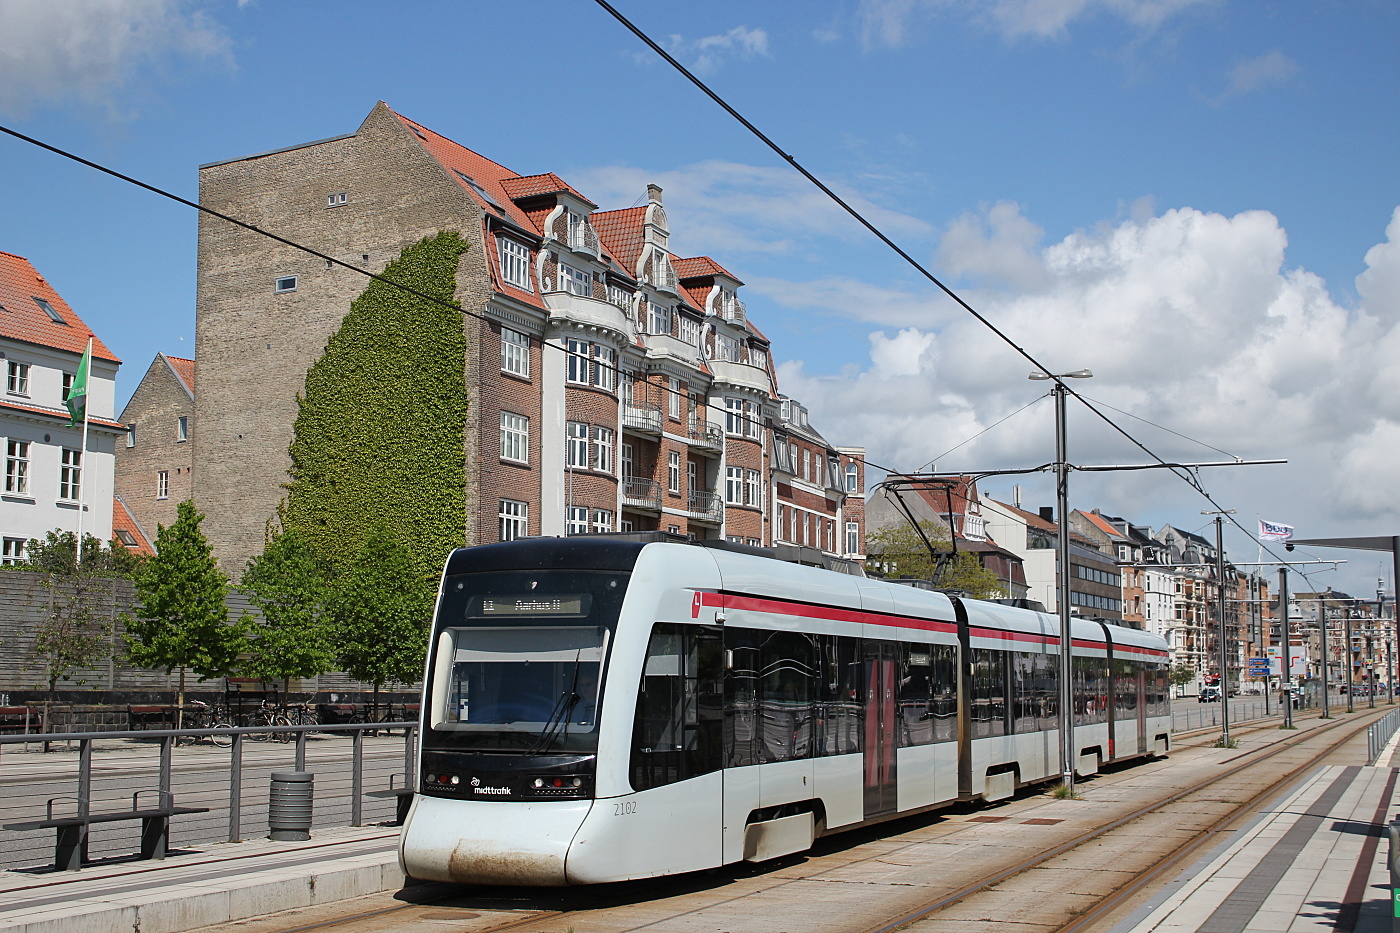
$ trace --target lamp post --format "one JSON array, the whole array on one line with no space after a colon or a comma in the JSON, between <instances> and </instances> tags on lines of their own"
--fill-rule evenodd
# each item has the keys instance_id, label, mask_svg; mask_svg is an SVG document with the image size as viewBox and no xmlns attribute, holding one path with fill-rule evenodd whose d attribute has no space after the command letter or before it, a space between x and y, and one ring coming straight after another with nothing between
<instances>
[{"instance_id":1,"label":"lamp post","mask_svg":"<svg viewBox=\"0 0 1400 933\"><path fill-rule=\"evenodd\" d=\"M1281 684L1283 688L1282 704L1284 711L1284 728L1292 729L1293 724L1292 707L1290 643L1287 577L1287 566L1279 569L1281 656Z\"/></svg>"},{"instance_id":2,"label":"lamp post","mask_svg":"<svg viewBox=\"0 0 1400 933\"><path fill-rule=\"evenodd\" d=\"M1325 603L1321 598L1317 603L1317 609L1320 638L1320 651L1322 656L1321 673L1322 703L1322 713L1320 718L1326 719L1330 718L1329 675L1329 656L1327 636L1327 623Z\"/></svg>"},{"instance_id":3,"label":"lamp post","mask_svg":"<svg viewBox=\"0 0 1400 933\"><path fill-rule=\"evenodd\" d=\"M1069 558L1068 473L1066 426L1066 399L1068 392L1063 380L1067 378L1091 378L1093 374L1088 368L1059 375L1035 371L1028 376L1032 380L1052 380L1056 409L1056 472L1058 535L1057 552L1058 571L1057 606L1060 631L1060 719L1062 783L1066 793L1073 792L1075 763L1073 708Z\"/></svg>"}]
</instances>

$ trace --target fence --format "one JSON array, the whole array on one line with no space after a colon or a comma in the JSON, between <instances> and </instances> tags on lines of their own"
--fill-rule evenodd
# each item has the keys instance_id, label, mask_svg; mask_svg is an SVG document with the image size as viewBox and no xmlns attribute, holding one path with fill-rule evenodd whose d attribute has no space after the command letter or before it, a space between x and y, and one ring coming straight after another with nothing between
<instances>
[{"instance_id":1,"label":"fence","mask_svg":"<svg viewBox=\"0 0 1400 933\"><path fill-rule=\"evenodd\" d=\"M171 823L171 847L182 850L266 835L270 774L274 771L309 771L315 775L313 834L321 828L393 821L396 814L397 790L415 787L416 722L139 731L0 736L0 752L5 758L5 793L0 802L0 824L35 821L54 816L87 816L135 809L133 796L140 793L143 804L153 799L183 807L207 807L209 812L176 816ZM53 862L55 831L48 829L0 831L0 869L35 867ZM94 826L88 851L92 860L130 855L140 847L140 821L128 820ZM45 747L64 749L47 754L17 755L18 746Z\"/></svg>"},{"instance_id":2,"label":"fence","mask_svg":"<svg viewBox=\"0 0 1400 933\"><path fill-rule=\"evenodd\" d=\"M1367 765L1374 765L1387 744L1400 726L1400 708L1388 713L1381 719L1368 728L1368 754Z\"/></svg>"},{"instance_id":3,"label":"fence","mask_svg":"<svg viewBox=\"0 0 1400 933\"><path fill-rule=\"evenodd\" d=\"M1222 725L1222 703L1205 703L1196 708L1174 709L1172 727L1176 733ZM1266 703L1263 699L1253 700L1243 700L1239 698L1231 698L1229 702L1230 720L1232 724L1261 719L1271 716L1281 716L1282 712L1276 702Z\"/></svg>"}]
</instances>

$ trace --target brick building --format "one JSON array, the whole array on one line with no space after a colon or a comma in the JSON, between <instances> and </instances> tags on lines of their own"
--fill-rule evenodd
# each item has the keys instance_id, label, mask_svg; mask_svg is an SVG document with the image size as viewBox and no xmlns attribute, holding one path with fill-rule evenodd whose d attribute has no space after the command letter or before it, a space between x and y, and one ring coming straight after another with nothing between
<instances>
[{"instance_id":1,"label":"brick building","mask_svg":"<svg viewBox=\"0 0 1400 933\"><path fill-rule=\"evenodd\" d=\"M520 175L392 111L381 101L354 134L201 167L201 203L373 272L379 272L408 245L447 229L469 242L457 269L457 301L479 317L463 316L467 348L463 369L468 392L465 544L477 544L529 535L652 530L767 544L780 539L773 526L775 512L798 488L775 462L776 436L796 436L784 427L768 341L747 318L738 278L708 257L679 258L669 248L670 226L659 187L649 186L642 206L606 212L554 174ZM194 460L196 501L208 518L203 526L225 569L236 570L261 549L265 525L283 494L297 400L309 370L366 282L365 278L213 218L200 218ZM842 465L857 460L820 441L823 463L801 483L821 499L802 506L824 522L804 539L838 556L862 541L860 508L845 509L847 482L827 470L831 452Z\"/></svg>"},{"instance_id":2,"label":"brick building","mask_svg":"<svg viewBox=\"0 0 1400 933\"><path fill-rule=\"evenodd\" d=\"M0 454L3 458L3 474L0 478L0 565L24 561L28 541L54 530L90 534L105 542L112 536L112 495L114 446L122 428L112 417L115 401L115 378L120 362L26 258L0 251L0 368L5 382L0 387ZM65 401L90 338L93 344L87 396L89 422L85 447L83 425L71 426Z\"/></svg>"},{"instance_id":3,"label":"brick building","mask_svg":"<svg viewBox=\"0 0 1400 933\"><path fill-rule=\"evenodd\" d=\"M142 538L153 541L159 526L174 524L178 503L193 496L193 452L195 389L195 361L160 353L155 358L118 419L126 428L125 437L117 447L115 489L119 509L124 507Z\"/></svg>"}]
</instances>

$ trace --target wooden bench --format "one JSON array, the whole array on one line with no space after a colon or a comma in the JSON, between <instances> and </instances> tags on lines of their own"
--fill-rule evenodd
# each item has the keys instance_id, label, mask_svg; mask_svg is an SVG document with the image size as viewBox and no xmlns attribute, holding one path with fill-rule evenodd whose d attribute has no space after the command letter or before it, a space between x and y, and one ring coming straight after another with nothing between
<instances>
[{"instance_id":1,"label":"wooden bench","mask_svg":"<svg viewBox=\"0 0 1400 933\"><path fill-rule=\"evenodd\" d=\"M146 791L133 794L132 810L126 811L91 814L83 816L54 817L52 811L55 802L74 798L52 798L47 803L47 816L44 820L7 824L3 828L7 830L28 831L53 828L57 833L54 864L56 870L78 870L87 859L88 828L91 824L140 819L142 823L140 847L140 859L164 859L168 849L169 823L171 816L208 812L209 808L193 807L179 807L171 805L141 808L138 798Z\"/></svg>"},{"instance_id":2,"label":"wooden bench","mask_svg":"<svg viewBox=\"0 0 1400 933\"><path fill-rule=\"evenodd\" d=\"M144 730L153 726L162 729L174 729L174 708L169 706L137 706L133 705L128 707L128 731Z\"/></svg>"}]
</instances>

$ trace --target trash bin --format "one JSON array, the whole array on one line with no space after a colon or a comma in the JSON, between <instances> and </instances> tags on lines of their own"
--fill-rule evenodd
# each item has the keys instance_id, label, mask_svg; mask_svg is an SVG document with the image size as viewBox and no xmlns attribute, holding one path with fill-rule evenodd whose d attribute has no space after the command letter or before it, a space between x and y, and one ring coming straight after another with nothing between
<instances>
[{"instance_id":1,"label":"trash bin","mask_svg":"<svg viewBox=\"0 0 1400 933\"><path fill-rule=\"evenodd\" d=\"M312 820L313 790L314 775L309 772L271 772L269 808L270 839L282 841L303 841L309 839Z\"/></svg>"}]
</instances>

